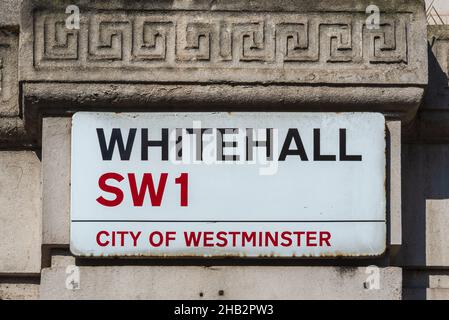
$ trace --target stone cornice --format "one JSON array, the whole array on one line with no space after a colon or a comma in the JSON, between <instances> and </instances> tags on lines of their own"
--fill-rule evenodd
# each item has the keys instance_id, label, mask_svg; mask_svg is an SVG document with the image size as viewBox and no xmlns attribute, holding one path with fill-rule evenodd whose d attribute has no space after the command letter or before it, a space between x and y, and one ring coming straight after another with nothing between
<instances>
[{"instance_id":1,"label":"stone cornice","mask_svg":"<svg viewBox=\"0 0 449 320\"><path fill-rule=\"evenodd\" d=\"M66 7L74 1L24 1L20 29L19 70L24 127L32 136L38 137L40 115L68 114L88 108L122 110L124 105L131 110L152 110L156 108L202 110L240 110L244 108L253 110L342 111L376 111L405 120L413 118L420 103L427 81L426 21L423 1L414 0L364 1L337 0L297 1L226 1L77 1L80 11L80 29L66 29ZM371 29L366 26L366 8L373 3L381 9L379 28ZM4 130L0 128L0 141L5 138Z\"/></svg>"},{"instance_id":2,"label":"stone cornice","mask_svg":"<svg viewBox=\"0 0 449 320\"><path fill-rule=\"evenodd\" d=\"M354 1L335 1L345 5L346 12L327 1L314 1L312 6L309 1L297 1L298 6L287 6L281 11L267 4L265 11L257 11L243 1L214 2L213 6L190 5L181 11L175 6L143 8L137 11L129 6L118 9L113 4L100 11L102 3L92 2L90 6L80 7L80 30L66 29L64 5L59 9L52 6L48 8L39 0L27 17L28 23L22 25L22 32L30 41L22 41L23 64L20 69L21 80L28 81L94 82L98 81L141 82L235 83L294 84L358 84L425 85L427 81L425 66L426 59L425 32L422 28L423 12L419 11L415 1L407 9L393 11L392 3L388 7L391 11L383 12L379 29L369 29L366 25L368 1L361 9L347 5ZM271 1L256 1L263 10L262 4ZM391 1L399 6L404 1Z\"/></svg>"}]
</instances>

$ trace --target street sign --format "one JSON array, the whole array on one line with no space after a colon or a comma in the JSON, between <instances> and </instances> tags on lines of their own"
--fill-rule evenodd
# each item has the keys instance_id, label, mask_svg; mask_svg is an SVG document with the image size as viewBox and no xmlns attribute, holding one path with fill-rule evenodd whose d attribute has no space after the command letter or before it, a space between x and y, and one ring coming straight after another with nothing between
<instances>
[{"instance_id":1,"label":"street sign","mask_svg":"<svg viewBox=\"0 0 449 320\"><path fill-rule=\"evenodd\" d=\"M371 113L110 113L78 112L73 117L72 125L71 210L71 252L78 256L190 256L299 257L375 256L384 253L386 242L386 166L385 119L381 114Z\"/></svg>"}]
</instances>

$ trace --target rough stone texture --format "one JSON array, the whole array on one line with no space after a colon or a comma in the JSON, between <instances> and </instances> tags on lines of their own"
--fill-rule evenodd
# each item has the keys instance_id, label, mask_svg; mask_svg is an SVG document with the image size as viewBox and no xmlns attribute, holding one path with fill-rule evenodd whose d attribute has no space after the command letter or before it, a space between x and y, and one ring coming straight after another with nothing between
<instances>
[{"instance_id":1,"label":"rough stone texture","mask_svg":"<svg viewBox=\"0 0 449 320\"><path fill-rule=\"evenodd\" d=\"M39 299L39 283L0 283L0 300L35 300Z\"/></svg>"},{"instance_id":2,"label":"rough stone texture","mask_svg":"<svg viewBox=\"0 0 449 320\"><path fill-rule=\"evenodd\" d=\"M66 265L60 262L50 268L43 269L41 281L40 294L40 299L90 299L94 298L109 299L293 299L401 299L402 272L400 268L381 268L379 273L380 277L380 289L365 289L364 284L369 276L365 268L349 267L230 267L216 266L212 267L142 266L99 266L93 267L83 266L79 268L79 289L75 290L66 289L66 281L75 280L70 273L72 269L66 269L71 263L69 258ZM219 290L223 290L223 295L219 295Z\"/></svg>"},{"instance_id":3,"label":"rough stone texture","mask_svg":"<svg viewBox=\"0 0 449 320\"><path fill-rule=\"evenodd\" d=\"M428 39L430 52L429 59L429 86L428 93L425 97L425 103L423 106L422 111L434 110L435 111L439 110L442 111L449 109L448 69L449 67L447 56L449 48L449 26L428 26Z\"/></svg>"},{"instance_id":4,"label":"rough stone texture","mask_svg":"<svg viewBox=\"0 0 449 320\"><path fill-rule=\"evenodd\" d=\"M0 215L0 274L5 273L26 274L39 273L41 260L41 191L40 162L34 152L28 151L0 151L0 202L1 206Z\"/></svg>"},{"instance_id":5,"label":"rough stone texture","mask_svg":"<svg viewBox=\"0 0 449 320\"><path fill-rule=\"evenodd\" d=\"M26 135L19 106L18 60L19 33L16 27L2 27L2 22L1 17L4 13L2 3L0 8L0 143L3 148L9 144L16 145L23 145ZM13 2L7 1L5 10L6 14Z\"/></svg>"},{"instance_id":6,"label":"rough stone texture","mask_svg":"<svg viewBox=\"0 0 449 320\"><path fill-rule=\"evenodd\" d=\"M43 125L42 167L43 187L43 238L42 243L45 245L54 245L69 244L70 226L70 157L71 153L70 149L71 145L70 141L71 117L67 118L43 118Z\"/></svg>"},{"instance_id":7,"label":"rough stone texture","mask_svg":"<svg viewBox=\"0 0 449 320\"><path fill-rule=\"evenodd\" d=\"M440 289L449 289L449 276L447 275L430 275L429 280L429 288Z\"/></svg>"},{"instance_id":8,"label":"rough stone texture","mask_svg":"<svg viewBox=\"0 0 449 320\"><path fill-rule=\"evenodd\" d=\"M423 1L388 0L368 1L329 0L307 1L276 1L256 0L249 3L242 1L121 1L78 1L81 12L80 29L67 29L65 9L72 1L30 0L23 3L20 36L19 79L22 83L24 125L28 134L28 143L39 144L40 118L43 113L57 115L93 107L120 110L125 104L128 109L150 111L157 107L170 110L184 106L193 110L203 110L255 108L267 110L324 111L377 111L408 122L412 119L421 101L427 81L427 49L424 41L426 20ZM379 29L369 29L366 24L366 9L372 3L382 9ZM0 125L0 137L6 132Z\"/></svg>"},{"instance_id":9,"label":"rough stone texture","mask_svg":"<svg viewBox=\"0 0 449 320\"><path fill-rule=\"evenodd\" d=\"M337 87L327 86L293 86L289 85L269 87L262 85L246 85L212 84L205 86L178 84L78 84L50 83L46 84L26 83L23 87L25 104L30 107L26 110L30 118L37 117L36 110L43 110L46 114L61 115L80 110L99 109L97 110L158 111L188 110L193 111L230 110L235 111L308 111L383 111L392 117L397 117L404 106L410 109L420 103L415 98L424 94L424 89L412 87L397 88L391 91L380 87L369 88L350 86Z\"/></svg>"},{"instance_id":10,"label":"rough stone texture","mask_svg":"<svg viewBox=\"0 0 449 320\"><path fill-rule=\"evenodd\" d=\"M14 117L19 115L18 100L18 41L19 43L18 33L5 29L0 28L0 117Z\"/></svg>"},{"instance_id":11,"label":"rough stone texture","mask_svg":"<svg viewBox=\"0 0 449 320\"><path fill-rule=\"evenodd\" d=\"M277 1L275 5L270 1L260 0L252 1L250 6L243 1L204 1L186 2L182 9L196 10L201 12L178 11L180 2L130 2L123 6L123 2L90 1L88 6L81 6L80 30L69 30L65 28L66 15L60 13L71 1L59 1L58 6L52 1L39 1L29 3L30 9L36 8L28 22L23 21L22 28L23 37L35 39L34 60L25 61L21 72L22 80L93 81L104 80L164 82L168 81L202 83L207 82L274 83L397 84L426 85L426 49L422 41L426 37L423 28L425 24L424 7L420 1L406 1L401 0L377 1L383 11L382 22L378 29L372 30L366 27L366 9L372 1L331 1L327 0L309 1ZM34 51L23 41L23 51L28 53ZM115 71L107 74L97 71L105 67ZM261 10L272 11L270 15L262 15L257 12ZM100 13L94 12L95 8L107 9ZM138 13L132 11L136 6L140 9ZM29 28L34 19L34 30ZM73 72L83 67L84 72ZM312 14L317 9L320 14Z\"/></svg>"},{"instance_id":12,"label":"rough stone texture","mask_svg":"<svg viewBox=\"0 0 449 320\"><path fill-rule=\"evenodd\" d=\"M449 266L449 199L444 200L427 200L426 203L426 265L434 267L437 266Z\"/></svg>"},{"instance_id":13,"label":"rough stone texture","mask_svg":"<svg viewBox=\"0 0 449 320\"><path fill-rule=\"evenodd\" d=\"M0 26L15 26L19 25L20 21L20 7L22 0L2 0L1 4L0 17Z\"/></svg>"}]
</instances>

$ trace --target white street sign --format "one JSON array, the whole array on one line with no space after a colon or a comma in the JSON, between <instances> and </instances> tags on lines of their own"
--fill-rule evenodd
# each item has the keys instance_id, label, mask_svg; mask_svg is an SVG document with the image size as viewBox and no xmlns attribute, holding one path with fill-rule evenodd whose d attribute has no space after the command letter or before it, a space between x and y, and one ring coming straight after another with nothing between
<instances>
[{"instance_id":1,"label":"white street sign","mask_svg":"<svg viewBox=\"0 0 449 320\"><path fill-rule=\"evenodd\" d=\"M107 113L79 112L74 115L72 126L71 211L71 251L77 256L195 256L300 257L373 256L383 254L386 245L385 136L385 119L381 114L369 113Z\"/></svg>"}]
</instances>

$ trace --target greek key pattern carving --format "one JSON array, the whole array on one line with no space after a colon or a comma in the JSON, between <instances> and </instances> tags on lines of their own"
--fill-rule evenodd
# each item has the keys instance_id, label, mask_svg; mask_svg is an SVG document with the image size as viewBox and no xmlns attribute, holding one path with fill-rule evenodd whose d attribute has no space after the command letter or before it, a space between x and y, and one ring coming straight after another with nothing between
<instances>
[{"instance_id":1,"label":"greek key pattern carving","mask_svg":"<svg viewBox=\"0 0 449 320\"><path fill-rule=\"evenodd\" d=\"M408 27L410 16L406 14L386 17L377 29L371 30L365 24L366 15L362 14L323 13L319 14L270 13L188 12L115 12L88 13L82 16L79 30L66 29L64 14L36 12L34 23L34 68L73 66L86 68L105 67L134 67L140 69L163 68L223 68L227 69L252 67L263 68L298 68L310 66L310 64L408 64Z\"/></svg>"},{"instance_id":2,"label":"greek key pattern carving","mask_svg":"<svg viewBox=\"0 0 449 320\"><path fill-rule=\"evenodd\" d=\"M15 116L18 112L17 104L18 98L18 64L17 60L18 44L18 34L5 29L0 29L0 116Z\"/></svg>"}]
</instances>

